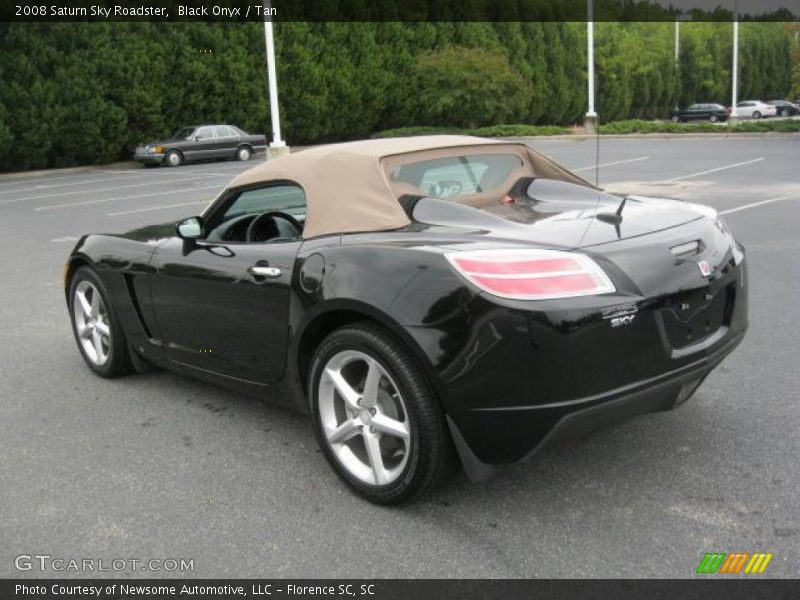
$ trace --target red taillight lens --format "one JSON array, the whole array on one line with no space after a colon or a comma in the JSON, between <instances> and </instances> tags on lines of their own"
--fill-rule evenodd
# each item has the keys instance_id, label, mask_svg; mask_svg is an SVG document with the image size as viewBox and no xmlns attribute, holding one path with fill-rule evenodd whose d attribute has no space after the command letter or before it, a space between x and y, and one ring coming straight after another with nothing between
<instances>
[{"instance_id":1,"label":"red taillight lens","mask_svg":"<svg viewBox=\"0 0 800 600\"><path fill-rule=\"evenodd\" d=\"M488 293L505 298L537 300L574 297L614 292L615 288L608 277L592 259L582 254L549 250L503 250L493 250L458 252L447 254L447 258L457 271L472 283Z\"/></svg>"}]
</instances>

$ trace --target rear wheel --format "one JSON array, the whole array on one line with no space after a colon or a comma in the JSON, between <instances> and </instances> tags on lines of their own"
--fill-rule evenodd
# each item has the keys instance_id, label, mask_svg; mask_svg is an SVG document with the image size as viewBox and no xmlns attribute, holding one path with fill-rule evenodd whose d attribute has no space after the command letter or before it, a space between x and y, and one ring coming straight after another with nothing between
<instances>
[{"instance_id":1,"label":"rear wheel","mask_svg":"<svg viewBox=\"0 0 800 600\"><path fill-rule=\"evenodd\" d=\"M763 115L759 112L761 111L754 111L752 114L752 118L755 119L760 119L762 116Z\"/></svg>"},{"instance_id":2,"label":"rear wheel","mask_svg":"<svg viewBox=\"0 0 800 600\"><path fill-rule=\"evenodd\" d=\"M718 121L718 116L713 114L709 117L710 122L714 123Z\"/></svg>"},{"instance_id":3,"label":"rear wheel","mask_svg":"<svg viewBox=\"0 0 800 600\"><path fill-rule=\"evenodd\" d=\"M240 161L248 161L252 155L250 148L246 146L242 146L237 149L236 155L236 159Z\"/></svg>"},{"instance_id":4,"label":"rear wheel","mask_svg":"<svg viewBox=\"0 0 800 600\"><path fill-rule=\"evenodd\" d=\"M310 371L309 393L316 435L326 457L339 476L357 493L371 502L382 504L399 504L423 493L451 471L453 451L441 409L429 385L407 350L382 328L365 323L339 328L325 339L315 353Z\"/></svg>"},{"instance_id":5,"label":"rear wheel","mask_svg":"<svg viewBox=\"0 0 800 600\"><path fill-rule=\"evenodd\" d=\"M677 115L673 115L672 120L675 124L676 123L680 122L680 117Z\"/></svg>"},{"instance_id":6,"label":"rear wheel","mask_svg":"<svg viewBox=\"0 0 800 600\"><path fill-rule=\"evenodd\" d=\"M87 365L97 374L103 377L110 378L133 372L124 335L108 296L98 276L88 267L83 267L77 270L71 281L69 295L69 306L74 335L80 351Z\"/></svg>"}]
</instances>

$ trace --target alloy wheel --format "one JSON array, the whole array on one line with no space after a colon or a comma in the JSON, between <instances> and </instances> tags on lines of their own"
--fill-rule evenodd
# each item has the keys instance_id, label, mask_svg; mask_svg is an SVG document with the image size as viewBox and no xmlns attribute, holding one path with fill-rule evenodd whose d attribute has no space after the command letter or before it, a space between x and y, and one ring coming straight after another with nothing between
<instances>
[{"instance_id":1,"label":"alloy wheel","mask_svg":"<svg viewBox=\"0 0 800 600\"><path fill-rule=\"evenodd\" d=\"M321 424L325 440L335 458L350 475L365 483L373 485L385 485L393 483L402 475L408 462L411 446L411 430L409 417L399 389L386 370L376 359L363 352L345 349L331 357L322 371L318 386L318 405Z\"/></svg>"},{"instance_id":2,"label":"alloy wheel","mask_svg":"<svg viewBox=\"0 0 800 600\"><path fill-rule=\"evenodd\" d=\"M79 283L75 289L73 304L74 321L80 344L88 360L98 366L102 366L108 361L111 348L111 332L107 310L98 289L91 282L84 280Z\"/></svg>"}]
</instances>

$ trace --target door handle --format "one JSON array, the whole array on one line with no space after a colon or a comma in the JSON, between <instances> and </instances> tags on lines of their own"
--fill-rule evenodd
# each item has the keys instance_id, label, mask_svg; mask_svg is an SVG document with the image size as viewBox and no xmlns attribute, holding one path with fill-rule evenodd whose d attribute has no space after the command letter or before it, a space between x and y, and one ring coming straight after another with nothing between
<instances>
[{"instance_id":1,"label":"door handle","mask_svg":"<svg viewBox=\"0 0 800 600\"><path fill-rule=\"evenodd\" d=\"M282 273L280 268L273 267L256 265L250 267L247 271L251 274L258 277L262 277L272 279L280 277Z\"/></svg>"}]
</instances>

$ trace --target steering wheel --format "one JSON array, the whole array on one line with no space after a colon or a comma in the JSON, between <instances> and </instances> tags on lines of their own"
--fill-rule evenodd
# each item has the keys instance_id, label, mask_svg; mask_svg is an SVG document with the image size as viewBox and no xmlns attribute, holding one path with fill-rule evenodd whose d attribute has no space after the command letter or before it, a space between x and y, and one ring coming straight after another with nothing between
<instances>
[{"instance_id":1,"label":"steering wheel","mask_svg":"<svg viewBox=\"0 0 800 600\"><path fill-rule=\"evenodd\" d=\"M260 224L268 219L281 219L289 223L295 230L298 236L303 228L300 222L293 215L280 211L267 211L256 216L250 223L246 232L246 242L269 241L255 238Z\"/></svg>"}]
</instances>

